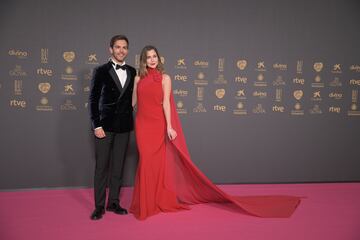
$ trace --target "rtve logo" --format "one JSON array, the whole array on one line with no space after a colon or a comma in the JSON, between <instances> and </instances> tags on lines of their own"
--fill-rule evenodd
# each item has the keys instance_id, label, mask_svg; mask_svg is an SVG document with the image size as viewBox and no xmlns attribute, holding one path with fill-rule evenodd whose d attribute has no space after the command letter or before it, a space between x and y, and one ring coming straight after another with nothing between
<instances>
[{"instance_id":1,"label":"rtve logo","mask_svg":"<svg viewBox=\"0 0 360 240\"><path fill-rule=\"evenodd\" d=\"M38 70L37 68L37 73L38 75L53 76L53 71L50 69L39 68Z\"/></svg>"}]
</instances>

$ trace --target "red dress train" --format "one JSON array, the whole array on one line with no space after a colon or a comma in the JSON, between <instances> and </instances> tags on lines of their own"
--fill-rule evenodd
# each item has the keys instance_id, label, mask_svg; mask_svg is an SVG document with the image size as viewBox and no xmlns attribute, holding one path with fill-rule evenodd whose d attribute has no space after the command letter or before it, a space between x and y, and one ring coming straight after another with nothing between
<instances>
[{"instance_id":1,"label":"red dress train","mask_svg":"<svg viewBox=\"0 0 360 240\"><path fill-rule=\"evenodd\" d=\"M232 203L248 213L260 217L290 217L300 202L300 198L292 196L231 196L221 190L210 181L192 162L187 148L186 143L174 102L173 96L171 93L171 121L173 129L177 132L177 138L173 141L169 141L166 132L166 123L162 103L163 99L162 80L162 74L156 70L148 69L148 75L139 81L137 88L137 113L135 123L135 131L139 155L139 161L130 211L137 219L145 219L160 212L170 212L185 209L189 209L189 205L201 203L208 203L212 202L221 203Z\"/></svg>"}]
</instances>

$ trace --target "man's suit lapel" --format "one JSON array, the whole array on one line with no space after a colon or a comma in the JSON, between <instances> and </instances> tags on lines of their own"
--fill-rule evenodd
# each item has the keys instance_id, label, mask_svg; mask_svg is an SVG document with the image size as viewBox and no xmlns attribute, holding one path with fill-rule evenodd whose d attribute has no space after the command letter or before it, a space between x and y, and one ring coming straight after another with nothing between
<instances>
[{"instance_id":1,"label":"man's suit lapel","mask_svg":"<svg viewBox=\"0 0 360 240\"><path fill-rule=\"evenodd\" d=\"M109 63L110 67L109 65L109 71L108 71L113 80L118 88L120 92L124 92L121 90L123 89L121 85L120 81L111 63Z\"/></svg>"}]
</instances>

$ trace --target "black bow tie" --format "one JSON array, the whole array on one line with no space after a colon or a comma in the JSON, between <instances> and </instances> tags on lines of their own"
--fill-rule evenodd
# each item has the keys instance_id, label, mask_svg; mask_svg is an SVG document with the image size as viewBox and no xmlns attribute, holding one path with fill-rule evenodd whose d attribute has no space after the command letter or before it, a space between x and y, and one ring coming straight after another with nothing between
<instances>
[{"instance_id":1,"label":"black bow tie","mask_svg":"<svg viewBox=\"0 0 360 240\"><path fill-rule=\"evenodd\" d=\"M125 65L123 65L115 64L115 63L111 61L112 64L115 65L116 70L120 69L121 67L122 70L126 70L126 69Z\"/></svg>"}]
</instances>

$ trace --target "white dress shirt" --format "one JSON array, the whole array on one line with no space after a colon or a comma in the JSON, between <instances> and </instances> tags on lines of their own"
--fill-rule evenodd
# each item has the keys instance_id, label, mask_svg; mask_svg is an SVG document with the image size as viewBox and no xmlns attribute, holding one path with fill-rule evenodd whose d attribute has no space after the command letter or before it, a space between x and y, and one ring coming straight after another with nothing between
<instances>
[{"instance_id":1,"label":"white dress shirt","mask_svg":"<svg viewBox=\"0 0 360 240\"><path fill-rule=\"evenodd\" d=\"M114 60L110 60L115 64L112 64L113 67L120 81L122 87L124 87L127 77L127 75L126 70L120 69L122 68L116 69L116 63ZM121 64L118 65L123 66L125 65L125 61Z\"/></svg>"}]
</instances>

